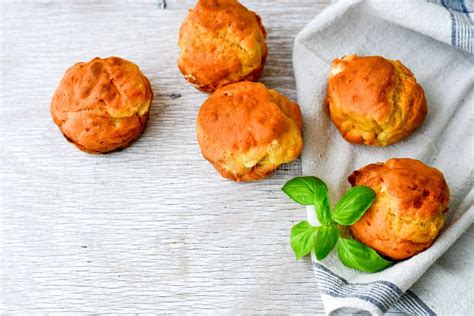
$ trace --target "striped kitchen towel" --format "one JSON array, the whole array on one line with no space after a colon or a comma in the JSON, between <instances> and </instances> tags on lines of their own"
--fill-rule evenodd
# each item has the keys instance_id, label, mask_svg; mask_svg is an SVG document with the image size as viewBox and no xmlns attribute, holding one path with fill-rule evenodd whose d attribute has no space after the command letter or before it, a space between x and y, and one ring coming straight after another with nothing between
<instances>
[{"instance_id":1,"label":"striped kitchen towel","mask_svg":"<svg viewBox=\"0 0 474 316\"><path fill-rule=\"evenodd\" d=\"M443 6L450 14L451 30L451 35L449 43L458 48L466 51L470 53L474 53L474 39L473 41L474 33L473 27L474 9L474 0L430 0L430 2Z\"/></svg>"},{"instance_id":2,"label":"striped kitchen towel","mask_svg":"<svg viewBox=\"0 0 474 316\"><path fill-rule=\"evenodd\" d=\"M420 0L377 1L373 0L340 0L322 12L302 30L295 40L293 61L297 86L298 100L303 113L305 146L302 156L303 175L319 176L329 185L332 201L336 201L349 186L347 176L353 171L369 163L385 161L393 157L405 157L418 159L443 171L451 190L451 202L444 231L428 250L378 273L367 274L343 266L334 251L326 259L319 261L312 255L315 275L326 312L332 314L366 311L374 315L381 315L392 308L414 315L472 315L474 308L474 227L474 201L473 178L474 144L472 126L474 119L474 68L472 16L474 1ZM413 72L424 89L427 98L429 113L423 125L406 140L388 147L378 148L348 144L340 135L322 108L331 60L350 54L367 55L378 55L400 60ZM310 223L317 224L313 208L308 206L307 212Z\"/></svg>"}]
</instances>

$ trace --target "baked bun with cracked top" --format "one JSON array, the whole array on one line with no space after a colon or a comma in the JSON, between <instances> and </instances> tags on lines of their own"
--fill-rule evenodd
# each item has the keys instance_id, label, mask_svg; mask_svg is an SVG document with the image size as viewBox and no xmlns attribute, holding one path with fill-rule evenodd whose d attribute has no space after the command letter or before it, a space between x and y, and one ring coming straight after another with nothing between
<instances>
[{"instance_id":1,"label":"baked bun with cracked top","mask_svg":"<svg viewBox=\"0 0 474 316\"><path fill-rule=\"evenodd\" d=\"M326 103L328 112L332 121L345 139L352 143L379 146L386 146L397 142L407 137L422 124L427 114L427 105L423 89L417 82L412 72L399 61L386 59L379 56L362 56L351 55L333 61L328 83Z\"/></svg>"},{"instance_id":2,"label":"baked bun with cracked top","mask_svg":"<svg viewBox=\"0 0 474 316\"><path fill-rule=\"evenodd\" d=\"M261 75L267 54L267 47L265 42L266 32L259 16L242 5L236 0L200 0L184 20L180 28L178 44L181 52L178 61L178 67L188 81L203 91L212 92L216 89L225 85L245 80L257 81Z\"/></svg>"},{"instance_id":3,"label":"baked bun with cracked top","mask_svg":"<svg viewBox=\"0 0 474 316\"><path fill-rule=\"evenodd\" d=\"M141 135L146 125L153 96L150 84L148 80L134 63L117 57L111 57L103 59L97 57L88 62L79 62L67 70L53 97L50 108L52 117L66 138L80 149L87 152L96 154L105 153L126 147Z\"/></svg>"},{"instance_id":4,"label":"baked bun with cracked top","mask_svg":"<svg viewBox=\"0 0 474 316\"><path fill-rule=\"evenodd\" d=\"M355 238L376 250L380 253L395 260L400 260L408 258L430 247L433 242L443 228L445 221L444 215L447 211L450 197L449 189L442 172L417 160L404 158L402 159L391 159L384 163L370 164L354 172L349 178L349 182L353 185L364 185L373 189L376 193L376 198L373 204L360 220L351 226L351 230Z\"/></svg>"},{"instance_id":5,"label":"baked bun with cracked top","mask_svg":"<svg viewBox=\"0 0 474 316\"><path fill-rule=\"evenodd\" d=\"M262 83L248 82L239 82L218 89L204 102L199 111L197 123L197 137L203 155L219 172L224 177L236 181L250 181L262 179L272 172L281 164L290 162L298 157L303 147L303 142L301 134L302 120L299 106L276 91L265 87Z\"/></svg>"}]
</instances>

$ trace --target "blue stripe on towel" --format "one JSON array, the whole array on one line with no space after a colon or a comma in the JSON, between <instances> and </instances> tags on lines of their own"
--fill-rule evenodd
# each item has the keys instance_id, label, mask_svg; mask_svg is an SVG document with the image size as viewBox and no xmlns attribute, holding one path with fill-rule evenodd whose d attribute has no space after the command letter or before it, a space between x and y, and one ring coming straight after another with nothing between
<instances>
[{"instance_id":1,"label":"blue stripe on towel","mask_svg":"<svg viewBox=\"0 0 474 316\"><path fill-rule=\"evenodd\" d=\"M313 262L314 269L317 279L319 288L322 293L333 297L348 298L357 298L368 302L376 306L385 313L390 307L394 306L402 311L412 315L422 315L435 316L436 314L411 291L404 292L393 283L386 281L379 281L364 283L351 283L331 271L317 262Z\"/></svg>"},{"instance_id":2,"label":"blue stripe on towel","mask_svg":"<svg viewBox=\"0 0 474 316\"><path fill-rule=\"evenodd\" d=\"M416 294L409 290L399 299L399 300L395 306L398 309L408 314L419 315L436 315Z\"/></svg>"},{"instance_id":3,"label":"blue stripe on towel","mask_svg":"<svg viewBox=\"0 0 474 316\"><path fill-rule=\"evenodd\" d=\"M471 53L474 53L474 29L473 22L469 14L472 13L472 10L467 8L465 4L464 0L441 0L441 4L448 10L451 16L452 26L451 35L451 39L452 45L462 49Z\"/></svg>"}]
</instances>

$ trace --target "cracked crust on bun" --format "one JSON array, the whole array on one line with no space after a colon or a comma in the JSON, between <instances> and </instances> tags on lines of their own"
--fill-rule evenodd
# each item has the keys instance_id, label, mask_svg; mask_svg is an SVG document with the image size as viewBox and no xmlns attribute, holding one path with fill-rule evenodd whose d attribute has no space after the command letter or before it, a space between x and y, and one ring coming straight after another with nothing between
<instances>
[{"instance_id":1,"label":"cracked crust on bun","mask_svg":"<svg viewBox=\"0 0 474 316\"><path fill-rule=\"evenodd\" d=\"M447 211L450 197L449 189L443 174L439 170L429 166L418 160L404 158L402 159L391 159L384 163L370 164L354 172L349 178L349 182L353 185L364 185L373 189L376 193L376 198L373 204L360 220L351 226L352 233L356 239L373 248L382 254L395 260L400 260L408 258L430 247L442 229L445 223L445 215Z\"/></svg>"},{"instance_id":2,"label":"cracked crust on bun","mask_svg":"<svg viewBox=\"0 0 474 316\"><path fill-rule=\"evenodd\" d=\"M257 81L262 73L267 54L267 47L265 42L266 32L259 16L245 7L236 0L200 0L187 16L181 25L178 44L180 49L180 55L178 61L178 67L186 79L198 89L208 92L212 92L225 85L241 81Z\"/></svg>"},{"instance_id":3,"label":"cracked crust on bun","mask_svg":"<svg viewBox=\"0 0 474 316\"><path fill-rule=\"evenodd\" d=\"M134 63L118 57L111 57L103 59L97 57L88 62L79 62L67 70L52 99L50 110L54 121L68 141L72 143L85 152L96 154L105 153L124 148L129 145L141 135L146 125L153 96L150 84L148 80Z\"/></svg>"},{"instance_id":4,"label":"cracked crust on bun","mask_svg":"<svg viewBox=\"0 0 474 316\"><path fill-rule=\"evenodd\" d=\"M401 141L413 133L423 122L427 114L427 105L423 89L417 82L412 72L399 61L387 59L380 56L361 56L351 55L333 61L328 83L326 103L329 116L343 137L349 142L357 144L363 144L377 146L386 146Z\"/></svg>"},{"instance_id":5,"label":"cracked crust on bun","mask_svg":"<svg viewBox=\"0 0 474 316\"><path fill-rule=\"evenodd\" d=\"M197 137L203 155L218 171L224 177L236 181L250 181L262 179L275 170L279 165L293 161L298 157L303 147L303 141L301 133L302 121L300 109L298 105L276 91L265 87L262 83L246 82L240 82L223 87L217 90L204 102L199 111L197 123Z\"/></svg>"}]
</instances>

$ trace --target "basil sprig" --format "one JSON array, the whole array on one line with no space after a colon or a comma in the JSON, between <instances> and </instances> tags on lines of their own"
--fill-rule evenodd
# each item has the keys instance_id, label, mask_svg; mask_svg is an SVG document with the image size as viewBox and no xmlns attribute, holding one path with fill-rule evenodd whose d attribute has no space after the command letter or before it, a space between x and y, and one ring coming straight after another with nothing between
<instances>
[{"instance_id":1,"label":"basil sprig","mask_svg":"<svg viewBox=\"0 0 474 316\"><path fill-rule=\"evenodd\" d=\"M355 186L348 190L337 204L332 215L332 219L336 222L342 225L351 225L358 221L362 216L370 207L375 199L376 195L374 191L370 188L365 186Z\"/></svg>"},{"instance_id":2,"label":"basil sprig","mask_svg":"<svg viewBox=\"0 0 474 316\"><path fill-rule=\"evenodd\" d=\"M293 226L291 230L290 244L297 258L298 259L310 253L314 248L316 257L320 260L326 257L334 247L339 237L339 231L336 225L313 226L306 221L303 221Z\"/></svg>"},{"instance_id":3,"label":"basil sprig","mask_svg":"<svg viewBox=\"0 0 474 316\"><path fill-rule=\"evenodd\" d=\"M364 244L352 239L342 238L338 225L351 225L358 221L374 202L376 195L371 188L364 186L356 186L348 190L337 204L333 212L330 212L330 207L328 189L325 183L320 178L309 176L292 178L281 188L287 195L296 202L303 205L314 205L316 216L322 226L313 226L305 220L293 226L291 233L290 244L298 260L314 250L315 255L318 260L324 259L337 244L337 252L342 263L349 267L367 272L377 272L393 264L381 256L373 249Z\"/></svg>"},{"instance_id":4,"label":"basil sprig","mask_svg":"<svg viewBox=\"0 0 474 316\"><path fill-rule=\"evenodd\" d=\"M326 184L321 179L307 175L306 177L296 177L286 183L281 189L292 199L296 202L303 205L314 205L315 207L317 216L319 221L324 224L331 224L328 191Z\"/></svg>"},{"instance_id":5,"label":"basil sprig","mask_svg":"<svg viewBox=\"0 0 474 316\"><path fill-rule=\"evenodd\" d=\"M360 242L356 240L352 239L340 238L337 247L337 251L340 259L343 264L350 267L363 271L368 272L376 272L381 270L393 264L392 262L385 259L380 256L375 250Z\"/></svg>"}]
</instances>

